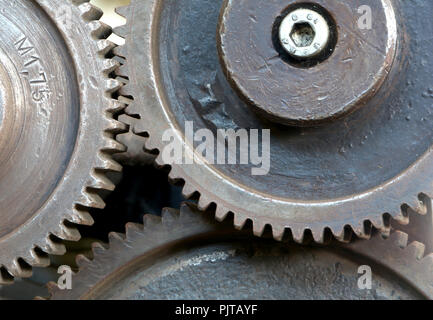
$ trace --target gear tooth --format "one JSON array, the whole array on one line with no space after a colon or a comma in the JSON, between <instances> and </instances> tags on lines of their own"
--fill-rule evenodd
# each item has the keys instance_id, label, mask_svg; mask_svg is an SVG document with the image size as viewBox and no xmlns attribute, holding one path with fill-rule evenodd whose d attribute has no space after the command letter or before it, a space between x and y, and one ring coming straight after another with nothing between
<instances>
[{"instance_id":1,"label":"gear tooth","mask_svg":"<svg viewBox=\"0 0 433 320\"><path fill-rule=\"evenodd\" d=\"M143 223L144 227L153 227L157 225L160 225L162 221L162 218L154 215L149 214L145 214L143 218Z\"/></svg>"},{"instance_id":2,"label":"gear tooth","mask_svg":"<svg viewBox=\"0 0 433 320\"><path fill-rule=\"evenodd\" d=\"M123 123L112 118L106 118L105 120L107 124L106 127L106 132L117 134L122 133L127 131L127 126Z\"/></svg>"},{"instance_id":3,"label":"gear tooth","mask_svg":"<svg viewBox=\"0 0 433 320\"><path fill-rule=\"evenodd\" d=\"M141 224L133 223L129 223L127 224L126 225L126 238L130 240L135 238L137 235L138 234L142 234L143 227Z\"/></svg>"},{"instance_id":4,"label":"gear tooth","mask_svg":"<svg viewBox=\"0 0 433 320\"><path fill-rule=\"evenodd\" d=\"M119 80L113 79L110 78L105 81L105 91L109 93L113 93L118 91L123 85Z\"/></svg>"},{"instance_id":5,"label":"gear tooth","mask_svg":"<svg viewBox=\"0 0 433 320\"><path fill-rule=\"evenodd\" d=\"M22 259L15 259L10 263L5 266L9 273L15 278L28 278L32 276L32 271L31 267L26 264Z\"/></svg>"},{"instance_id":6,"label":"gear tooth","mask_svg":"<svg viewBox=\"0 0 433 320\"><path fill-rule=\"evenodd\" d=\"M396 231L392 233L391 234L389 237L389 241L395 245L403 249L404 248L406 248L408 244L408 234L398 231Z\"/></svg>"},{"instance_id":7,"label":"gear tooth","mask_svg":"<svg viewBox=\"0 0 433 320\"><path fill-rule=\"evenodd\" d=\"M155 159L155 164L160 168L164 166L165 164L165 163L162 158L162 153L159 153L157 157ZM173 180L175 179L176 171L173 171L173 166L171 166L169 174L169 178ZM152 150L152 148L149 148L148 145L148 139L145 143L145 146L147 150Z\"/></svg>"},{"instance_id":8,"label":"gear tooth","mask_svg":"<svg viewBox=\"0 0 433 320\"><path fill-rule=\"evenodd\" d=\"M114 29L114 33L123 38L125 38L125 35L127 35L129 31L128 30L128 26L126 25L121 25L123 26L119 26L115 28Z\"/></svg>"},{"instance_id":9,"label":"gear tooth","mask_svg":"<svg viewBox=\"0 0 433 320\"><path fill-rule=\"evenodd\" d=\"M88 24L90 31L91 35L96 39L105 39L109 37L112 32L112 30L109 26L105 24L100 21L90 21Z\"/></svg>"},{"instance_id":10,"label":"gear tooth","mask_svg":"<svg viewBox=\"0 0 433 320\"><path fill-rule=\"evenodd\" d=\"M192 196L195 192L196 191L192 185L186 182L185 183L182 189L182 193L185 198L188 199Z\"/></svg>"},{"instance_id":11,"label":"gear tooth","mask_svg":"<svg viewBox=\"0 0 433 320\"><path fill-rule=\"evenodd\" d=\"M415 242L410 243L405 250L406 253L411 256L417 258L415 259L420 260L423 258L425 250L425 245L419 242L415 241Z\"/></svg>"},{"instance_id":12,"label":"gear tooth","mask_svg":"<svg viewBox=\"0 0 433 320\"><path fill-rule=\"evenodd\" d=\"M126 5L127 6L122 6L115 8L115 12L122 17L126 19L129 13L130 6Z\"/></svg>"},{"instance_id":13,"label":"gear tooth","mask_svg":"<svg viewBox=\"0 0 433 320\"><path fill-rule=\"evenodd\" d=\"M80 240L81 236L78 230L75 228L67 226L63 223L61 223L58 230L54 231L53 232L54 235L59 238L63 240L73 241L77 241Z\"/></svg>"},{"instance_id":14,"label":"gear tooth","mask_svg":"<svg viewBox=\"0 0 433 320\"><path fill-rule=\"evenodd\" d=\"M76 262L77 266L81 269L86 267L87 266L91 264L91 260L84 255L82 254L80 254L76 256Z\"/></svg>"},{"instance_id":15,"label":"gear tooth","mask_svg":"<svg viewBox=\"0 0 433 320\"><path fill-rule=\"evenodd\" d=\"M7 269L3 267L1 268L0 269L0 285L10 285L14 283L14 279L12 275L6 270Z\"/></svg>"},{"instance_id":16,"label":"gear tooth","mask_svg":"<svg viewBox=\"0 0 433 320\"><path fill-rule=\"evenodd\" d=\"M104 140L104 146L102 149L102 151L113 153L124 152L126 151L126 147L117 141L113 139L110 137L105 137Z\"/></svg>"},{"instance_id":17,"label":"gear tooth","mask_svg":"<svg viewBox=\"0 0 433 320\"><path fill-rule=\"evenodd\" d=\"M164 209L162 212L162 223L171 224L169 223L175 222L179 220L180 213L178 210L174 210L169 208L164 208Z\"/></svg>"},{"instance_id":18,"label":"gear tooth","mask_svg":"<svg viewBox=\"0 0 433 320\"><path fill-rule=\"evenodd\" d=\"M340 225L331 229L333 235L339 242L346 243L350 242L350 241L352 237L353 231L352 227L345 225Z\"/></svg>"},{"instance_id":19,"label":"gear tooth","mask_svg":"<svg viewBox=\"0 0 433 320\"><path fill-rule=\"evenodd\" d=\"M212 202L207 196L201 195L199 199L198 206L199 209L203 211L207 210L211 204Z\"/></svg>"},{"instance_id":20,"label":"gear tooth","mask_svg":"<svg viewBox=\"0 0 433 320\"><path fill-rule=\"evenodd\" d=\"M176 166L171 166L170 171L168 175L169 180L173 182L177 182L180 178L181 176L180 172L180 168ZM156 159L156 161L157 165L162 167L164 164L161 159L161 153ZM161 164L162 162L162 166Z\"/></svg>"},{"instance_id":21,"label":"gear tooth","mask_svg":"<svg viewBox=\"0 0 433 320\"><path fill-rule=\"evenodd\" d=\"M125 235L124 235L120 233L114 232L110 232L108 236L109 238L109 242L110 246L120 243L123 243L125 240Z\"/></svg>"},{"instance_id":22,"label":"gear tooth","mask_svg":"<svg viewBox=\"0 0 433 320\"><path fill-rule=\"evenodd\" d=\"M300 228L292 228L291 230L293 238L293 239L296 243L303 244L304 242L304 240L305 230Z\"/></svg>"},{"instance_id":23,"label":"gear tooth","mask_svg":"<svg viewBox=\"0 0 433 320\"><path fill-rule=\"evenodd\" d=\"M382 215L376 219L370 221L374 228L378 230L385 236L389 236L391 228L390 226L389 219L389 215L385 214L383 215ZM361 238L365 239L369 239L370 235L371 234L365 234L364 237L356 232L357 235Z\"/></svg>"},{"instance_id":24,"label":"gear tooth","mask_svg":"<svg viewBox=\"0 0 433 320\"><path fill-rule=\"evenodd\" d=\"M120 65L115 71L116 75L126 78L127 78L128 74L128 67L125 65ZM126 86L126 84L123 85Z\"/></svg>"},{"instance_id":25,"label":"gear tooth","mask_svg":"<svg viewBox=\"0 0 433 320\"><path fill-rule=\"evenodd\" d=\"M311 231L314 241L315 242L319 244L324 244L325 242L325 229L324 229L320 227L314 227L310 229L312 230Z\"/></svg>"},{"instance_id":26,"label":"gear tooth","mask_svg":"<svg viewBox=\"0 0 433 320\"><path fill-rule=\"evenodd\" d=\"M256 220L254 221L253 222L253 234L258 237L261 237L263 234L267 225L268 224L258 220Z\"/></svg>"},{"instance_id":27,"label":"gear tooth","mask_svg":"<svg viewBox=\"0 0 433 320\"><path fill-rule=\"evenodd\" d=\"M245 225L247 221L247 218L240 214L235 214L234 217L234 225L236 229L241 230Z\"/></svg>"},{"instance_id":28,"label":"gear tooth","mask_svg":"<svg viewBox=\"0 0 433 320\"><path fill-rule=\"evenodd\" d=\"M106 39L101 39L97 41L97 52L100 56L104 57L108 55L112 50L113 52L117 49L116 45L112 42Z\"/></svg>"},{"instance_id":29,"label":"gear tooth","mask_svg":"<svg viewBox=\"0 0 433 320\"><path fill-rule=\"evenodd\" d=\"M282 241L284 238L286 232L286 228L282 226L272 226L272 230L273 238L277 241Z\"/></svg>"},{"instance_id":30,"label":"gear tooth","mask_svg":"<svg viewBox=\"0 0 433 320\"><path fill-rule=\"evenodd\" d=\"M63 244L56 241L56 242L49 238L48 237L45 241L46 243L42 248L42 250L49 254L54 255L64 255L66 252L66 248Z\"/></svg>"},{"instance_id":31,"label":"gear tooth","mask_svg":"<svg viewBox=\"0 0 433 320\"><path fill-rule=\"evenodd\" d=\"M60 290L57 284L53 281L49 281L46 285L46 289L47 287L49 294L52 296L53 295Z\"/></svg>"},{"instance_id":32,"label":"gear tooth","mask_svg":"<svg viewBox=\"0 0 433 320\"><path fill-rule=\"evenodd\" d=\"M228 214L228 212L223 206L219 205L217 205L215 215L216 219L220 222L224 221L226 218Z\"/></svg>"},{"instance_id":33,"label":"gear tooth","mask_svg":"<svg viewBox=\"0 0 433 320\"><path fill-rule=\"evenodd\" d=\"M100 196L95 193L85 192L83 192L79 201L77 202L83 206L90 208L94 208L101 209L105 208L105 203Z\"/></svg>"},{"instance_id":34,"label":"gear tooth","mask_svg":"<svg viewBox=\"0 0 433 320\"><path fill-rule=\"evenodd\" d=\"M119 94L124 98L130 96L128 97L132 97L134 94L133 90L129 84L129 81L128 83L123 85L119 90ZM141 131L144 132L144 131L145 130Z\"/></svg>"},{"instance_id":35,"label":"gear tooth","mask_svg":"<svg viewBox=\"0 0 433 320\"><path fill-rule=\"evenodd\" d=\"M78 7L81 13L82 18L87 21L98 20L102 17L103 13L100 9L94 6L88 2L81 3Z\"/></svg>"},{"instance_id":36,"label":"gear tooth","mask_svg":"<svg viewBox=\"0 0 433 320\"><path fill-rule=\"evenodd\" d=\"M114 160L109 157L103 153L100 153L98 157L96 168L102 170L114 172L121 172L122 170L122 166Z\"/></svg>"},{"instance_id":37,"label":"gear tooth","mask_svg":"<svg viewBox=\"0 0 433 320\"><path fill-rule=\"evenodd\" d=\"M122 102L118 100L113 99L109 99L108 104L107 102L107 107L106 111L113 114L116 113L117 113L125 109L126 105Z\"/></svg>"},{"instance_id":38,"label":"gear tooth","mask_svg":"<svg viewBox=\"0 0 433 320\"><path fill-rule=\"evenodd\" d=\"M103 64L103 72L106 77L110 76L109 75L120 67L120 63L113 59L104 59Z\"/></svg>"},{"instance_id":39,"label":"gear tooth","mask_svg":"<svg viewBox=\"0 0 433 320\"><path fill-rule=\"evenodd\" d=\"M141 109L140 105L133 100L132 99L126 109L126 113L130 115L137 115L141 114ZM141 121L136 124L142 126L136 130L140 130L136 132L138 133L142 133L146 132L146 129L142 127L144 126L142 122Z\"/></svg>"},{"instance_id":40,"label":"gear tooth","mask_svg":"<svg viewBox=\"0 0 433 320\"><path fill-rule=\"evenodd\" d=\"M409 216L409 209L407 206L403 205L402 205L400 210L397 214L393 216L393 219L402 225L408 225L410 221Z\"/></svg>"},{"instance_id":41,"label":"gear tooth","mask_svg":"<svg viewBox=\"0 0 433 320\"><path fill-rule=\"evenodd\" d=\"M198 209L196 205L192 203L188 202L183 202L181 205L179 210L178 210L171 208L164 208L164 210L171 210L178 213L180 219L188 219L195 218L199 215L197 211L198 211Z\"/></svg>"},{"instance_id":42,"label":"gear tooth","mask_svg":"<svg viewBox=\"0 0 433 320\"><path fill-rule=\"evenodd\" d=\"M73 223L83 225L90 226L94 224L94 221L92 217L88 212L74 208L73 213L68 219L69 221Z\"/></svg>"},{"instance_id":43,"label":"gear tooth","mask_svg":"<svg viewBox=\"0 0 433 320\"><path fill-rule=\"evenodd\" d=\"M113 53L117 56L122 57L126 57L128 56L128 52L126 46L117 46L113 49ZM116 34L118 34L118 28L115 29Z\"/></svg>"},{"instance_id":44,"label":"gear tooth","mask_svg":"<svg viewBox=\"0 0 433 320\"><path fill-rule=\"evenodd\" d=\"M94 259L99 256L103 255L106 251L106 248L99 242L93 242L92 245L91 245Z\"/></svg>"},{"instance_id":45,"label":"gear tooth","mask_svg":"<svg viewBox=\"0 0 433 320\"><path fill-rule=\"evenodd\" d=\"M116 188L113 182L105 176L105 175L94 172L90 177L91 181L88 183L89 187L100 190L105 190L112 191Z\"/></svg>"},{"instance_id":46,"label":"gear tooth","mask_svg":"<svg viewBox=\"0 0 433 320\"><path fill-rule=\"evenodd\" d=\"M50 259L48 255L35 248L31 250L30 254L31 258L29 260L29 264L35 267L48 267L50 264Z\"/></svg>"}]
</instances>

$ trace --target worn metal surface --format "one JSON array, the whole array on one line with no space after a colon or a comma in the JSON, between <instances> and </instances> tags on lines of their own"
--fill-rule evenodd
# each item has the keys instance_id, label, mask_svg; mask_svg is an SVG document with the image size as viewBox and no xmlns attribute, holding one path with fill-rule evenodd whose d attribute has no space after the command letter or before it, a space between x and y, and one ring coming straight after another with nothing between
<instances>
[{"instance_id":1,"label":"worn metal surface","mask_svg":"<svg viewBox=\"0 0 433 320\"><path fill-rule=\"evenodd\" d=\"M365 105L379 90L388 75L393 64L402 62L396 56L398 38L396 13L391 0L371 0L364 3L372 9L375 26L370 30L359 28L358 1L317 1L307 6L295 1L276 0L263 2L259 0L244 2L225 0L219 27L218 46L224 71L236 91L261 114L272 120L285 124L304 126L316 125L340 117ZM280 26L288 21L284 19L291 11L301 8L316 10L323 13L329 26L331 39L322 57L306 60L295 58L288 54L279 40Z\"/></svg>"},{"instance_id":2,"label":"worn metal surface","mask_svg":"<svg viewBox=\"0 0 433 320\"><path fill-rule=\"evenodd\" d=\"M433 297L431 272L433 264L433 256L423 257L421 243L407 244L407 235L395 231L387 241L377 235L370 241L361 240L349 245L333 244L327 247L303 246L254 238L250 234L237 232L230 225L217 223L207 214L200 213L193 207L184 205L180 212L166 209L161 218L150 215L145 216L143 225L128 224L125 237L119 234L111 234L109 248L94 245L94 257L92 261L82 256L77 259L81 270L73 277L74 286L72 290L61 291L53 284L51 288L52 299L416 299ZM374 273L372 290L358 290L358 267L363 264L369 265Z\"/></svg>"},{"instance_id":3,"label":"worn metal surface","mask_svg":"<svg viewBox=\"0 0 433 320\"><path fill-rule=\"evenodd\" d=\"M92 218L86 211L93 206L101 208L105 205L97 192L101 190L113 190L114 184L104 176L107 171L119 171L122 167L111 159L111 154L123 150L123 146L113 139L113 134L125 130L125 125L113 119L112 114L122 109L123 105L109 96L120 88L120 81L109 79L109 75L119 64L105 57L115 46L105 39L110 33L110 28L97 21L102 13L85 1L43 0L32 1L24 0L11 1L1 0L0 5L0 210L0 283L9 282L15 277L27 277L31 275L31 266L43 266L49 263L48 254L63 254L65 249L58 239L78 240L81 236L72 224L92 224Z\"/></svg>"},{"instance_id":4,"label":"worn metal surface","mask_svg":"<svg viewBox=\"0 0 433 320\"><path fill-rule=\"evenodd\" d=\"M316 241L323 241L325 230L330 230L341 240L347 239L352 229L359 237L368 237L372 224L383 232L389 232L389 220L391 216L402 222L407 222L407 207L419 212L425 211L420 195L432 195L433 158L431 152L433 116L431 111L432 95L431 73L432 45L425 36L433 32L433 24L429 15L433 8L433 3L424 1L409 2L379 1L369 2L374 10L372 15L385 16L385 3L392 4L397 22L398 50L394 64L379 91L361 108L349 115L322 126L309 128L284 127L267 122L255 114L230 86L220 65L215 31L218 24L223 1L197 0L179 0L175 2L133 1L129 7L121 9L129 24L117 32L126 36L126 45L116 53L129 59L119 72L129 75L130 83L122 89L122 93L135 98L127 110L130 114L141 115L141 120L134 124L134 132L149 134L145 148L162 150L168 143L161 140L166 129L175 129L177 142L193 152L194 141L187 141L183 133L185 121L193 121L195 130L206 128L214 132L218 129L271 128L271 168L269 174L262 176L251 176L251 165L173 165L170 174L171 179L185 181L184 195L188 197L198 191L200 195L199 205L203 210L212 203L216 203L216 217L222 221L230 211L234 213L234 223L240 229L249 218L253 223L255 234L260 235L266 225L271 225L275 239L281 239L285 231L289 228L297 241L303 241L305 229L311 231ZM325 96L332 100L337 100L363 87L362 70L346 67L358 60L356 51L348 50L353 45L363 43L361 35L349 33L353 26L352 3L344 2L345 7L335 17L340 29L338 48L330 58L316 67L308 69L293 68L293 72L313 73L316 68L324 68L332 62L337 66L321 77L330 80L318 89L327 88ZM385 19L374 19L380 28L374 28L373 39L382 41L380 49L374 50L368 45L359 45L357 50L371 50L381 55L382 59L367 59L366 69L384 60L383 54L388 42ZM300 77L296 82L300 99L315 91L311 81L301 81L305 77ZM272 68L272 63L290 68L290 64L275 58L253 63L255 70L265 62ZM319 1L331 11L331 6L343 6L342 1ZM160 154L156 161L163 166L164 162ZM361 80L351 84L341 79ZM278 57L276 51L264 57ZM375 73L382 68L376 65ZM330 103L331 107L342 106Z\"/></svg>"}]
</instances>

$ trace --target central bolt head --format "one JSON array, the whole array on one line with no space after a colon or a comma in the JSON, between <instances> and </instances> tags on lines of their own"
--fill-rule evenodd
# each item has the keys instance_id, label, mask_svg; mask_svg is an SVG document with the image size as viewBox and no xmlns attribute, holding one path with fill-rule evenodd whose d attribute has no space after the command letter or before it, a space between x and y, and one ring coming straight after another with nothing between
<instances>
[{"instance_id":1,"label":"central bolt head","mask_svg":"<svg viewBox=\"0 0 433 320\"><path fill-rule=\"evenodd\" d=\"M319 13L313 10L300 8L291 12L285 17L281 23L279 31L279 37L281 44L286 51L292 56L299 59L304 59L311 58L322 52L327 45L330 37L330 28L325 18Z\"/></svg>"}]
</instances>

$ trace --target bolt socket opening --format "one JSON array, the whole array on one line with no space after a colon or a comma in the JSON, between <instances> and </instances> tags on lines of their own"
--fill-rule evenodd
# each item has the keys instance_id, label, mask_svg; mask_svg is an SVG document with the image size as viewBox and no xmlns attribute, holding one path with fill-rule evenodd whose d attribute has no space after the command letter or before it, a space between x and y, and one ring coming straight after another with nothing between
<instances>
[{"instance_id":1,"label":"bolt socket opening","mask_svg":"<svg viewBox=\"0 0 433 320\"><path fill-rule=\"evenodd\" d=\"M272 40L275 49L283 60L293 66L301 68L311 68L327 60L333 53L337 43L338 39L337 25L333 17L326 9L319 5L314 3L296 3L284 9L280 16L277 17L274 23L272 31ZM280 26L285 18L294 11L299 9L309 9L321 14L328 24L330 33L328 42L325 48L318 54L312 57L307 57L305 58L292 56L286 51L281 43L279 35ZM295 25L291 35L293 42L299 47L308 47L314 40L315 35L313 27L308 23L299 23Z\"/></svg>"}]
</instances>

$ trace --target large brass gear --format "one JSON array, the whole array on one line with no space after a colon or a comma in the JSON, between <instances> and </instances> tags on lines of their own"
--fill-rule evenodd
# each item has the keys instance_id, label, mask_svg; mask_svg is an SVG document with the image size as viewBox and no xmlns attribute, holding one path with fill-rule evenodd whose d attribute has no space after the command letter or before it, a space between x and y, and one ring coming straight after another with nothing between
<instances>
[{"instance_id":1,"label":"large brass gear","mask_svg":"<svg viewBox=\"0 0 433 320\"><path fill-rule=\"evenodd\" d=\"M32 266L46 266L49 262L48 254L63 254L66 250L60 239L77 241L81 237L74 224L92 225L93 221L88 208L104 208L104 203L99 193L104 190L113 190L114 185L105 175L108 171L121 171L121 166L112 159L112 154L124 150L123 146L114 140L114 134L125 131L125 125L114 119L113 114L125 106L111 96L122 86L119 81L111 78L111 73L119 66L110 53L115 46L107 39L112 29L98 21L102 14L100 10L90 5L88 0L18 0L14 1L0 0L1 29L0 42L0 255L0 283L9 283L16 277L30 277Z\"/></svg>"},{"instance_id":2,"label":"large brass gear","mask_svg":"<svg viewBox=\"0 0 433 320\"><path fill-rule=\"evenodd\" d=\"M256 235L261 235L267 226L271 226L275 239L282 239L285 231L290 230L296 241L302 242L306 233L311 233L317 242L323 242L329 230L338 240L347 241L352 231L359 237L368 238L373 226L385 234L390 232L390 217L404 224L408 222L408 210L425 213L425 201L433 194L431 178L433 169L432 159L431 72L431 44L424 38L433 28L429 14L433 8L430 2L367 1L376 18L372 31L356 29L357 1L316 1L317 7L331 15L339 34L331 55L309 64L294 61L276 45L271 35L275 23L294 7L302 6L302 1L249 2L184 0L170 2L132 0L131 5L117 10L129 22L117 32L126 37L126 45L115 52L128 62L119 69L119 74L130 78L129 84L122 88L122 94L134 98L126 112L141 119L132 124L134 132L147 137L146 149L160 151L156 161L160 166L168 165L162 158L162 150L170 143L162 140L164 132L174 129L176 141L187 149L186 154L195 154L194 141L188 141L184 134L185 121L192 121L197 129L271 128L271 171L267 176L251 177L249 166L229 165L195 165L171 164L170 179L184 182L183 194L187 197L199 194L198 208L205 209L215 204L216 219L223 220L229 213L233 213L235 227L242 228L249 219ZM279 104L286 101L279 95L286 94L292 99L294 109L289 111ZM275 120L293 127L271 123ZM349 87L343 94L335 93ZM275 105L284 109L274 111ZM267 100L277 104L266 105Z\"/></svg>"},{"instance_id":3,"label":"large brass gear","mask_svg":"<svg viewBox=\"0 0 433 320\"><path fill-rule=\"evenodd\" d=\"M383 239L378 233L369 240L360 240L350 244L333 243L327 247L298 245L292 242L278 243L274 241L254 238L250 232L238 232L228 223L216 223L209 215L201 213L193 205L183 205L180 211L166 208L161 217L146 214L143 225L127 224L126 234L111 233L108 247L95 242L92 260L83 255L76 257L80 270L72 278L73 290L60 290L54 282L49 285L52 299L264 299L410 299L433 298L432 282L433 254L424 256L424 246L418 242L409 243L407 234L394 230L389 239ZM358 267L363 264L370 266L374 274L374 284L371 290L361 290L357 287Z\"/></svg>"}]
</instances>

